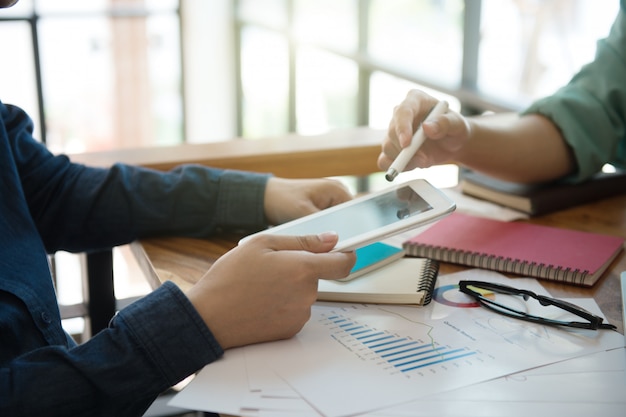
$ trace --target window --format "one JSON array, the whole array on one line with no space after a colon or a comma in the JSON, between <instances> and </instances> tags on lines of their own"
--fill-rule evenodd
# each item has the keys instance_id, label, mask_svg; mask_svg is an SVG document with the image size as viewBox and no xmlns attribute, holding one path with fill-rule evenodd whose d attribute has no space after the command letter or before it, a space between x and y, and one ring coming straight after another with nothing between
<instances>
[{"instance_id":1,"label":"window","mask_svg":"<svg viewBox=\"0 0 626 417\"><path fill-rule=\"evenodd\" d=\"M591 0L391 0L100 0L23 0L0 14L1 52L16 63L1 69L2 100L23 106L34 118L39 137L58 153L218 140L238 136L252 138L296 131L305 134L354 125L386 128L392 109L412 87L420 87L451 101L452 107L467 113L521 109L534 99L552 92L593 56L597 39L606 36L619 7L618 1L598 3Z\"/></svg>"},{"instance_id":2,"label":"window","mask_svg":"<svg viewBox=\"0 0 626 417\"><path fill-rule=\"evenodd\" d=\"M8 68L4 65L0 81L5 102L11 101L28 111L35 119L39 137L54 152L76 152L162 144L180 143L183 139L181 81L181 63L178 9L178 1L94 0L87 2L75 0L54 0L22 1L13 9L2 12L3 43L1 47L6 56L16 57L20 64ZM8 77L5 71L22 71L24 67L28 72L17 77ZM19 85L12 85L15 79L19 80Z\"/></svg>"},{"instance_id":3,"label":"window","mask_svg":"<svg viewBox=\"0 0 626 417\"><path fill-rule=\"evenodd\" d=\"M253 137L275 134L277 130L307 132L353 125L368 125L379 128L387 127L393 105L401 101L409 88L419 87L452 101L452 106L469 114L491 110L520 110L533 100L550 93L563 84L585 63L593 59L596 39L606 36L619 8L618 1L599 4L591 0L440 0L436 1L386 0L238 0L234 2L242 74L275 73L275 79L262 78L268 91L272 91L271 82L276 82L276 95L271 97L272 119L264 126L255 122L258 107L264 108L258 84L242 81L239 133Z\"/></svg>"},{"instance_id":4,"label":"window","mask_svg":"<svg viewBox=\"0 0 626 417\"><path fill-rule=\"evenodd\" d=\"M394 108L411 88L420 88L439 98L448 100L452 108L469 115L489 111L520 111L533 100L548 94L567 82L582 65L593 58L596 40L606 36L619 8L618 1L599 3L592 0L392 0L233 0L237 32L235 45L241 80L238 90L238 134L252 138L294 131L305 134L349 126L364 125L385 130ZM432 174L431 181L440 186L453 185L447 178L456 177L455 168L447 175L439 167L421 171L418 175ZM370 181L370 187L385 183L374 176Z\"/></svg>"},{"instance_id":5,"label":"window","mask_svg":"<svg viewBox=\"0 0 626 417\"><path fill-rule=\"evenodd\" d=\"M503 101L508 101L514 109L529 104L534 99L551 94L559 87L565 84L580 67L593 59L597 40L607 36L612 23L619 9L619 1L597 3L590 0L555 0L549 1L527 0L482 0L480 52L477 85L480 92Z\"/></svg>"}]
</instances>

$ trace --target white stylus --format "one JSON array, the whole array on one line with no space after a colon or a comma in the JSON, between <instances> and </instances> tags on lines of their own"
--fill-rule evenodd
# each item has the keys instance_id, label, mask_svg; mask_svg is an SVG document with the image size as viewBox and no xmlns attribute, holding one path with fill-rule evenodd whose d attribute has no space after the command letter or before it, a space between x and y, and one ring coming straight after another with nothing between
<instances>
[{"instance_id":1,"label":"white stylus","mask_svg":"<svg viewBox=\"0 0 626 417\"><path fill-rule=\"evenodd\" d=\"M418 129L412 138L411 143L407 147L402 149L400 153L391 165L386 172L385 177L390 182L394 180L399 173L403 171L408 163L422 145L426 138L421 125L421 123ZM448 103L445 101L439 101L431 110L424 120L427 118L443 114L448 111Z\"/></svg>"}]
</instances>

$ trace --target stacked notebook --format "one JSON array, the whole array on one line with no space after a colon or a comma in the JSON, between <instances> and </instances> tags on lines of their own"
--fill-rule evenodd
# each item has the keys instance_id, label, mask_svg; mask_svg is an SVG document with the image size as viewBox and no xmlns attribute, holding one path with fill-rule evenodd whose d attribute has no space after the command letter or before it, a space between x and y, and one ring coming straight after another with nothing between
<instances>
[{"instance_id":1,"label":"stacked notebook","mask_svg":"<svg viewBox=\"0 0 626 417\"><path fill-rule=\"evenodd\" d=\"M462 175L460 186L463 193L521 211L533 216L543 214L620 194L626 189L626 171L606 172L600 172L588 180L578 183L570 183L556 182L532 185L508 182L496 179L474 171L465 171Z\"/></svg>"},{"instance_id":2,"label":"stacked notebook","mask_svg":"<svg viewBox=\"0 0 626 417\"><path fill-rule=\"evenodd\" d=\"M425 231L405 242L403 246L408 255L531 277L558 281L585 286L592 286L602 275L623 248L624 241L622 237L544 226L521 222L505 222L472 216L456 212L441 220Z\"/></svg>"}]
</instances>

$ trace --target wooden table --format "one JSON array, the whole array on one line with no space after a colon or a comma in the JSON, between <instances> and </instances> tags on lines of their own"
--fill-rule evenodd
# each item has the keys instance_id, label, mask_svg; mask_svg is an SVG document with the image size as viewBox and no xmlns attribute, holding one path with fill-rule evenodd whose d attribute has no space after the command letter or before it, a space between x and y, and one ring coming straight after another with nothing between
<instances>
[{"instance_id":1,"label":"wooden table","mask_svg":"<svg viewBox=\"0 0 626 417\"><path fill-rule=\"evenodd\" d=\"M76 154L70 156L73 161L92 166L108 167L117 162L136 165L163 171L169 170L181 164L198 164L217 168L243 170L261 172L270 172L277 176L288 178L310 178L336 176L364 176L378 171L377 158L380 152L385 131L363 127L355 127L335 130L316 135L302 135L293 133L278 136L253 139L232 138L228 140L198 144L185 144L173 146L122 149Z\"/></svg>"},{"instance_id":2,"label":"wooden table","mask_svg":"<svg viewBox=\"0 0 626 417\"><path fill-rule=\"evenodd\" d=\"M364 127L337 130L316 136L307 136L292 134L255 140L243 140L236 138L216 143L137 149L129 149L73 155L72 160L90 165L106 167L118 162L135 164L159 170L168 170L180 164L195 163L214 167L269 172L288 178L319 177L348 175L365 176L379 171L376 162L384 132ZM211 267L212 263L227 251L234 247L241 236L235 235L219 235L207 240L175 237L147 239L132 243L131 248L154 289L166 280L172 280L184 289L190 287ZM533 223L626 236L626 195L532 219ZM623 332L622 307L619 278L621 271L626 271L626 254L621 252L598 283L593 288L583 288L543 281L544 285L555 297L592 297L597 301L607 318ZM441 269L442 274L463 270L461 266L442 264Z\"/></svg>"},{"instance_id":3,"label":"wooden table","mask_svg":"<svg viewBox=\"0 0 626 417\"><path fill-rule=\"evenodd\" d=\"M174 281L183 289L190 287L209 269L214 261L227 251L234 247L241 236L235 235L219 235L207 240L175 237L146 239L133 243L131 247L141 266L148 277L152 286L157 287L166 280ZM620 196L530 219L531 223L616 235L626 237L626 195ZM594 298L599 305L609 322L616 325L620 332L624 332L620 280L620 273L626 270L626 253L624 250L615 260L599 281L591 288L581 287L541 280L545 288L555 297ZM443 263L439 273L444 274L463 270L461 266Z\"/></svg>"}]
</instances>

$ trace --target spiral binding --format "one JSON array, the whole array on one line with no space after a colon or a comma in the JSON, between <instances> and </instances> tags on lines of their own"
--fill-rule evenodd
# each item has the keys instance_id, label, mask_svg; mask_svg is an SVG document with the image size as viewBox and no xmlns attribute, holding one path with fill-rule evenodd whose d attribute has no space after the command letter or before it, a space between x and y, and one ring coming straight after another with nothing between
<instances>
[{"instance_id":1,"label":"spiral binding","mask_svg":"<svg viewBox=\"0 0 626 417\"><path fill-rule=\"evenodd\" d=\"M433 259L425 259L423 270L421 274L421 278L418 284L417 292L424 292L425 296L421 305L427 305L431 302L439 270L439 262Z\"/></svg>"},{"instance_id":2,"label":"spiral binding","mask_svg":"<svg viewBox=\"0 0 626 417\"><path fill-rule=\"evenodd\" d=\"M539 264L518 259L506 258L480 253L454 250L444 247L432 246L407 245L405 249L410 256L422 257L440 261L453 263L476 267L478 268L541 278L581 285L584 284L585 278L589 275L589 271L562 267L553 265Z\"/></svg>"}]
</instances>

